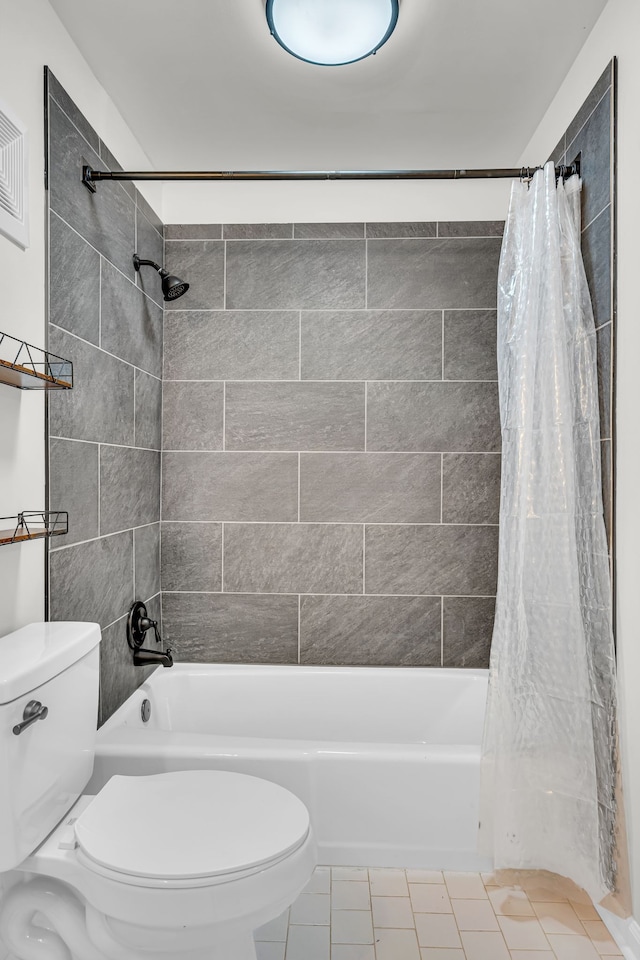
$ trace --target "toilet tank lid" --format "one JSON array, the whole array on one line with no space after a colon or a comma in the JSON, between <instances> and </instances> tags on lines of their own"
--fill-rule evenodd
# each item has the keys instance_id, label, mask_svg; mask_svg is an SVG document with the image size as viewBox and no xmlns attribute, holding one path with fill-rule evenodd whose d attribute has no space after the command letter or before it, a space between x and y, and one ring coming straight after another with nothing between
<instances>
[{"instance_id":1,"label":"toilet tank lid","mask_svg":"<svg viewBox=\"0 0 640 960\"><path fill-rule=\"evenodd\" d=\"M30 624L0 638L0 704L8 703L27 693L51 679L82 658L101 641L100 627L97 623L81 622L38 622Z\"/></svg>"}]
</instances>

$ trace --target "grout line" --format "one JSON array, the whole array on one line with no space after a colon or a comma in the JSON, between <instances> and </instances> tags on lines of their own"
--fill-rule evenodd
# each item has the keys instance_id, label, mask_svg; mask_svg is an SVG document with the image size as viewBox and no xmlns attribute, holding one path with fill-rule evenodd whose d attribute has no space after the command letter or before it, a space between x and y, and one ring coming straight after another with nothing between
<instances>
[{"instance_id":1,"label":"grout line","mask_svg":"<svg viewBox=\"0 0 640 960\"><path fill-rule=\"evenodd\" d=\"M568 157L569 149L575 141L598 108L605 98L611 94L611 85L610 83L606 90L601 97L585 120L581 127L575 133L571 141L567 143L567 133L565 130L565 157Z\"/></svg>"},{"instance_id":2,"label":"grout line","mask_svg":"<svg viewBox=\"0 0 640 960\"><path fill-rule=\"evenodd\" d=\"M421 304L413 307L383 307L373 308L357 307L333 308L289 306L285 307L261 307L213 308L173 308L169 311L173 314L182 313L220 313L224 312L233 313L267 313L271 312L294 313L300 311L307 313L325 313L329 314L344 313L416 313L438 313L443 310L459 313L471 313L480 311L497 312L496 304L488 305L481 305L469 307L457 307L449 305L437 305L425 306Z\"/></svg>"},{"instance_id":3,"label":"grout line","mask_svg":"<svg viewBox=\"0 0 640 960\"><path fill-rule=\"evenodd\" d=\"M441 461L440 468L440 477L441 481L440 490L440 524L443 524L443 499L444 477L443 475L444 471L444 453L441 453L440 456Z\"/></svg>"},{"instance_id":4,"label":"grout line","mask_svg":"<svg viewBox=\"0 0 640 960\"><path fill-rule=\"evenodd\" d=\"M135 277L133 280L125 273L86 238L52 207L50 211L74 233L91 249L95 252L107 263L132 285L138 292L151 301L161 310L163 309L162 305L146 292L136 285Z\"/></svg>"},{"instance_id":5,"label":"grout line","mask_svg":"<svg viewBox=\"0 0 640 960\"><path fill-rule=\"evenodd\" d=\"M368 239L365 238L364 244L365 248L365 278L364 292L365 298L364 309L368 309L368 285L369 281L368 276L369 271L368 260Z\"/></svg>"},{"instance_id":6,"label":"grout line","mask_svg":"<svg viewBox=\"0 0 640 960\"><path fill-rule=\"evenodd\" d=\"M223 309L226 310L227 294L227 243L226 238L223 242Z\"/></svg>"},{"instance_id":7,"label":"grout line","mask_svg":"<svg viewBox=\"0 0 640 960\"><path fill-rule=\"evenodd\" d=\"M298 348L299 357L298 358L298 380L302 382L302 309L299 312L299 319L298 323L299 327Z\"/></svg>"},{"instance_id":8,"label":"grout line","mask_svg":"<svg viewBox=\"0 0 640 960\"><path fill-rule=\"evenodd\" d=\"M223 522L221 525L221 586L220 593L224 593L224 537L225 525ZM172 592L171 590L166 592Z\"/></svg>"},{"instance_id":9,"label":"grout line","mask_svg":"<svg viewBox=\"0 0 640 960\"><path fill-rule=\"evenodd\" d=\"M301 662L301 595L298 593L297 614L297 661L299 665Z\"/></svg>"},{"instance_id":10,"label":"grout line","mask_svg":"<svg viewBox=\"0 0 640 960\"><path fill-rule=\"evenodd\" d=\"M98 518L98 534L101 535L101 444L97 443L98 451L98 467L97 476Z\"/></svg>"},{"instance_id":11,"label":"grout line","mask_svg":"<svg viewBox=\"0 0 640 960\"><path fill-rule=\"evenodd\" d=\"M442 668L444 665L444 596L441 596L440 601L440 628L441 666Z\"/></svg>"},{"instance_id":12,"label":"grout line","mask_svg":"<svg viewBox=\"0 0 640 960\"><path fill-rule=\"evenodd\" d=\"M368 381L365 381L364 386L364 451L367 452L367 444L368 422Z\"/></svg>"},{"instance_id":13,"label":"grout line","mask_svg":"<svg viewBox=\"0 0 640 960\"><path fill-rule=\"evenodd\" d=\"M152 373L145 369L106 350L101 346L91 342L79 336L75 333L50 322L50 326L60 330L65 334L95 349L100 351L124 364L149 376L160 381L162 377Z\"/></svg>"},{"instance_id":14,"label":"grout line","mask_svg":"<svg viewBox=\"0 0 640 960\"><path fill-rule=\"evenodd\" d=\"M132 581L133 593L134 601L136 598L136 534L135 529L132 532L133 536L132 537Z\"/></svg>"},{"instance_id":15,"label":"grout line","mask_svg":"<svg viewBox=\"0 0 640 960\"><path fill-rule=\"evenodd\" d=\"M230 449L225 452L234 454L247 455L263 454L290 455L298 453L320 456L330 455L335 456L341 455L362 456L366 453L371 454L390 456L398 455L431 456L439 456L443 454L462 456L501 456L500 451L446 450L355 450L324 450L270 449ZM165 453L180 454L202 454L223 453L220 449L205 450L187 449L170 449L161 451ZM104 445L131 447L126 444L106 444ZM97 441L74 440L73 442L99 442ZM56 439L74 439L63 437L56 437ZM138 449L151 450L147 447Z\"/></svg>"},{"instance_id":16,"label":"grout line","mask_svg":"<svg viewBox=\"0 0 640 960\"><path fill-rule=\"evenodd\" d=\"M301 594L297 592L286 591L272 592L274 591L228 590L213 591L209 590L192 591L186 590L165 590L164 593L172 595L206 595L219 596L223 594L227 596L302 596L345 597L362 598L363 594L355 593L331 593L311 592ZM432 599L436 600L449 599L470 599L474 600L483 599L495 600L495 595L487 595L483 594L473 595L462 594L446 595L435 594L397 593L367 593L365 598L386 598L395 599L399 598L416 599Z\"/></svg>"},{"instance_id":17,"label":"grout line","mask_svg":"<svg viewBox=\"0 0 640 960\"><path fill-rule=\"evenodd\" d=\"M392 527L429 527L438 528L442 527L479 528L498 528L500 523L446 523L421 521L417 522L413 521L397 522L363 520L359 519L347 521L335 521L331 520L321 521L309 521L289 520L285 521L231 520L223 518L212 520L183 520L176 517L162 521L166 523L225 523L229 525L258 526L287 526L291 527L308 526L337 526L357 527L364 523L370 526L379 527L385 526ZM146 524L141 524L138 526L145 526L157 521L152 521Z\"/></svg>"},{"instance_id":18,"label":"grout line","mask_svg":"<svg viewBox=\"0 0 640 960\"><path fill-rule=\"evenodd\" d=\"M301 455L298 451L297 458L297 518L298 524L301 520Z\"/></svg>"},{"instance_id":19,"label":"grout line","mask_svg":"<svg viewBox=\"0 0 640 960\"><path fill-rule=\"evenodd\" d=\"M159 519L145 523L132 527L128 527L112 532L101 534L97 536L69 544L65 544L51 549L51 553L55 553L70 549L115 536L119 536L145 527L149 527L160 523Z\"/></svg>"},{"instance_id":20,"label":"grout line","mask_svg":"<svg viewBox=\"0 0 640 960\"><path fill-rule=\"evenodd\" d=\"M403 379L399 378L389 379L370 377L363 377L359 379L350 378L340 379L317 379L313 378L295 379L239 379L235 378L215 379L204 378L192 379L167 378L167 382L192 383L217 383L224 382L245 384L246 383L270 385L293 384L359 384L368 382L390 384L422 384L485 383L498 383L498 379L445 379Z\"/></svg>"},{"instance_id":21,"label":"grout line","mask_svg":"<svg viewBox=\"0 0 640 960\"><path fill-rule=\"evenodd\" d=\"M442 313L441 341L441 380L444 381L445 379L444 373L445 371L445 310L443 310Z\"/></svg>"},{"instance_id":22,"label":"grout line","mask_svg":"<svg viewBox=\"0 0 640 960\"><path fill-rule=\"evenodd\" d=\"M74 443L83 443L103 446L122 449L137 450L146 452L161 453L161 449L146 447L138 447L131 444L118 444L106 442L99 440L88 440L54 435L50 435L50 439L62 440Z\"/></svg>"},{"instance_id":23,"label":"grout line","mask_svg":"<svg viewBox=\"0 0 640 960\"><path fill-rule=\"evenodd\" d=\"M601 217L605 213L611 208L611 201L609 201L602 210L591 219L586 225L582 227L581 232L581 237L591 225Z\"/></svg>"},{"instance_id":24,"label":"grout line","mask_svg":"<svg viewBox=\"0 0 640 960\"><path fill-rule=\"evenodd\" d=\"M137 372L134 367L133 386L133 430L134 446L137 439L136 412L136 390Z\"/></svg>"}]
</instances>

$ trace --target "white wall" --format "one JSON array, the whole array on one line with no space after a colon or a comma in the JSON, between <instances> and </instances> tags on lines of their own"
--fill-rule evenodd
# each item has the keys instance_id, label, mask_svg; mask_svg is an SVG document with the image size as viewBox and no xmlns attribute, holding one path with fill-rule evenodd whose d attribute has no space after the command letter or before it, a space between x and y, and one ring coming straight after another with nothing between
<instances>
[{"instance_id":1,"label":"white wall","mask_svg":"<svg viewBox=\"0 0 640 960\"><path fill-rule=\"evenodd\" d=\"M165 223L357 222L370 221L500 220L506 216L511 180L450 181L284 182L214 182L166 183L163 188L163 218ZM376 168L376 158L371 156L370 167Z\"/></svg>"},{"instance_id":2,"label":"white wall","mask_svg":"<svg viewBox=\"0 0 640 960\"><path fill-rule=\"evenodd\" d=\"M637 599L640 582L640 430L639 421L640 399L640 313L638 291L638 226L640 222L640 117L640 5L636 0L610 0L527 148L523 156L543 156L552 150L589 91L612 56L618 56L618 307L616 363L617 398L616 421L617 439L616 479L617 638L618 642L623 772L630 843L634 916L640 921L640 622Z\"/></svg>"},{"instance_id":3,"label":"white wall","mask_svg":"<svg viewBox=\"0 0 640 960\"><path fill-rule=\"evenodd\" d=\"M3 44L0 60L0 97L29 128L30 227L31 245L25 252L0 235L0 278L2 289L0 330L41 347L45 346L45 238L43 66L48 65L122 163L149 168L149 161L57 18L47 0L2 0L0 19ZM44 395L40 392L24 392L0 384L0 515L7 516L21 509L44 509ZM44 615L44 549L42 541L0 547L0 636ZM160 209L160 187L152 184L145 192L153 207Z\"/></svg>"}]
</instances>

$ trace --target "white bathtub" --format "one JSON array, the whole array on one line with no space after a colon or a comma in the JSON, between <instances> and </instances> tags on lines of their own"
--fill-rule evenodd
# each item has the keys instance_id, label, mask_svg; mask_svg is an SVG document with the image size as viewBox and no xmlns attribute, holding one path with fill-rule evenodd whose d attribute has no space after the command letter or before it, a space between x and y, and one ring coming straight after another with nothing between
<instances>
[{"instance_id":1,"label":"white bathtub","mask_svg":"<svg viewBox=\"0 0 640 960\"><path fill-rule=\"evenodd\" d=\"M214 768L253 774L281 784L300 796L310 811L319 845L319 862L327 864L418 867L459 870L488 870L492 864L476 855L480 750L488 671L421 668L369 668L179 664L170 669L158 669L98 731L95 771L87 792L98 790L115 772L136 775L181 769ZM151 702L151 719L143 724L140 707L145 698ZM166 811L169 830L171 818L180 811Z\"/></svg>"}]
</instances>

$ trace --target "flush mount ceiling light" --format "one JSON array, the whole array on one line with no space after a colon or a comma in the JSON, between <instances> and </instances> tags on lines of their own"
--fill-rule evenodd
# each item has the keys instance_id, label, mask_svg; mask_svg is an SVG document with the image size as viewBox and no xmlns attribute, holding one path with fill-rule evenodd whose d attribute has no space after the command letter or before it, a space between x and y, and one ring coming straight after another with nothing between
<instances>
[{"instance_id":1,"label":"flush mount ceiling light","mask_svg":"<svg viewBox=\"0 0 640 960\"><path fill-rule=\"evenodd\" d=\"M392 34L398 18L399 0L266 0L266 15L271 33L282 47L297 58L316 65L342 65L357 61L376 53Z\"/></svg>"}]
</instances>

